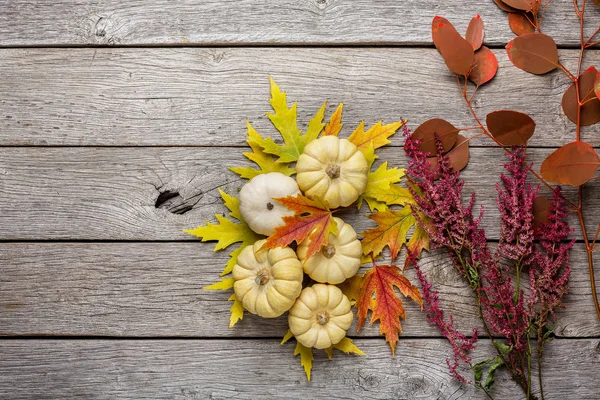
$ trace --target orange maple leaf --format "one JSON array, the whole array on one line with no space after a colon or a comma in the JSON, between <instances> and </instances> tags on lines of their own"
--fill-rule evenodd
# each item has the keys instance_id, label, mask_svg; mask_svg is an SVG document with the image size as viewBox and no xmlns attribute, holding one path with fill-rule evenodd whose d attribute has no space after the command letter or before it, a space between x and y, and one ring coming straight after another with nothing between
<instances>
[{"instance_id":1,"label":"orange maple leaf","mask_svg":"<svg viewBox=\"0 0 600 400\"><path fill-rule=\"evenodd\" d=\"M312 200L300 194L295 197L291 196L274 199L291 210L295 211L295 215L283 217L284 225L276 228L274 232L267 240L263 247L267 249L286 246L295 241L299 244L308 237L309 241L307 256L308 259L328 243L329 234L337 235L337 225L333 219L332 213L323 203L316 200Z\"/></svg>"},{"instance_id":2,"label":"orange maple leaf","mask_svg":"<svg viewBox=\"0 0 600 400\"><path fill-rule=\"evenodd\" d=\"M423 303L419 290L403 275L398 267L394 265L386 265L378 266L373 262L373 267L364 275L358 299L356 303L358 323L357 333L363 326L369 310L372 310L371 324L379 319L380 325L380 333L384 334L394 356L397 342L402 331L400 319L406 319L406 314L401 300L395 292L394 287L398 288L403 295L411 298L423 308Z\"/></svg>"},{"instance_id":3,"label":"orange maple leaf","mask_svg":"<svg viewBox=\"0 0 600 400\"><path fill-rule=\"evenodd\" d=\"M331 115L330 120L325 127L322 133L322 136L330 136L328 135L338 136L338 135L342 128L343 124L341 124L342 115L343 103L340 103L333 114Z\"/></svg>"},{"instance_id":4,"label":"orange maple leaf","mask_svg":"<svg viewBox=\"0 0 600 400\"><path fill-rule=\"evenodd\" d=\"M369 215L369 218L378 223L377 227L368 230L362 233L364 237L362 241L363 252L366 256L371 253L376 257L382 252L385 247L389 245L392 261L396 258L407 239L407 234L410 228L417 223L413 215L410 206L406 206L399 210L378 211L377 213Z\"/></svg>"}]
</instances>

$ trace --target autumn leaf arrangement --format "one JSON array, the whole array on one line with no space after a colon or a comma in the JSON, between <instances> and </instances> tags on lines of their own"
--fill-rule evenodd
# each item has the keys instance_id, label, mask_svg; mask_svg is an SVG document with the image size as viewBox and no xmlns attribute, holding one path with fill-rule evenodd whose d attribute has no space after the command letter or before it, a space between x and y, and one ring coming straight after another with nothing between
<instances>
[{"instance_id":1,"label":"autumn leaf arrangement","mask_svg":"<svg viewBox=\"0 0 600 400\"><path fill-rule=\"evenodd\" d=\"M600 76L593 66L581 73L585 50L599 43L594 41L600 27L587 37L583 34L586 2L573 1L580 24L580 54L576 74L571 73L560 61L556 42L540 30L543 15L550 2L530 0L493 0L499 7L509 13L510 27L518 36L506 46L508 57L515 66L527 72L541 75L558 68L572 82L563 96L562 107L565 115L575 126L575 141L560 148L546 158L539 173L525 161L526 145L535 130L535 121L525 113L501 109L488 114L484 125L471 104L478 89L496 75L498 64L495 54L483 45L483 23L479 15L472 18L464 39L447 19L435 17L432 23L433 41L447 66L455 75L459 91L477 125L463 130L479 131L468 139L459 135L460 130L445 120L433 119L423 123L412 133L406 131L405 149L410 160L407 175L415 202L413 211L420 227L428 233L431 247L444 249L472 291L484 332L492 340L494 355L475 364L470 355L480 333L475 328L469 337L454 326L454 319L440 308L440 296L414 257L410 263L416 267L428 319L452 345L453 355L447 361L450 372L456 379L475 385L493 399L491 389L497 370L505 368L529 399L544 398L542 367L545 345L552 340L552 322L567 290L570 271L567 258L575 240L567 240L571 231L565 220L570 211L578 215L588 256L591 285L597 312L598 307L594 281L592 253L595 249L600 225L592 239L585 229L583 206L584 184L594 178L600 161L593 147L581 140L582 127L600 122ZM509 159L497 188L497 202L500 213L501 231L498 245L492 250L480 225L484 209L474 217L475 193L464 203L459 171L464 167L467 141L479 136L487 136L505 151ZM540 186L534 188L526 181L529 172L552 192L552 200L539 196ZM560 187L551 182L578 187L578 200L574 202L564 198ZM537 392L531 378L538 374ZM470 380L464 376L464 370L473 372Z\"/></svg>"},{"instance_id":2,"label":"autumn leaf arrangement","mask_svg":"<svg viewBox=\"0 0 600 400\"><path fill-rule=\"evenodd\" d=\"M232 291L230 327L242 320L246 311L264 318L286 318L289 329L281 344L294 337L296 341L294 355L299 355L309 382L314 358L313 349L323 350L331 360L334 349L347 353L365 355L346 335L354 318L353 306L356 310L357 330L361 330L371 310L371 324L379 319L381 332L394 352L401 328L401 320L406 318L403 302L396 291L422 305L421 293L402 273L398 265L377 265L385 246L389 247L392 263L405 245L416 258L428 244L427 233L416 224L419 213L413 214L414 197L406 186L401 186L405 170L388 167L388 161L377 161L376 150L390 143L389 138L404 125L405 121L384 124L380 122L365 131L364 121L347 138L340 138L343 103L338 106L325 123L326 102L309 122L304 134L298 128L296 103L288 107L286 95L271 78L271 105L274 112L266 114L283 140L262 137L248 121L248 144L252 151L243 153L255 166L236 166L228 168L246 181L237 195L219 192L230 216L216 214L216 222L185 231L206 241L216 241L215 252L240 244L231 252L220 281L204 289ZM367 216L378 225L359 235L348 221L367 207L371 212ZM363 264L371 264L365 273L358 273ZM406 235L412 228L413 234L409 241Z\"/></svg>"}]
</instances>

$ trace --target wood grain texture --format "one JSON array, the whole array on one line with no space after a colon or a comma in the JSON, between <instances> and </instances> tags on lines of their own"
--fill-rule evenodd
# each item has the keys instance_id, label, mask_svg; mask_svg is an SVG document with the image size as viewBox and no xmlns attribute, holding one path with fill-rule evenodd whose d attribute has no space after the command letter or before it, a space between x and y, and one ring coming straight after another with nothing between
<instances>
[{"instance_id":1,"label":"wood grain texture","mask_svg":"<svg viewBox=\"0 0 600 400\"><path fill-rule=\"evenodd\" d=\"M461 385L450 377L444 360L451 353L448 344L439 339L418 339L400 341L395 359L391 358L389 350L383 342L363 339L355 341L367 356L348 356L336 353L330 362L322 352L316 353L311 383L307 383L298 359L293 359L293 344L279 345L278 340L149 340L131 341L79 340L75 341L11 340L0 341L0 349L4 359L0 366L0 396L17 400L38 398L151 399L254 399L258 398L281 399L316 398L339 399L485 399L484 395L471 386ZM600 363L598 355L598 340L582 339L578 340L555 340L546 349L544 374L546 399L596 399L600 386L596 373ZM492 393L495 399L519 399L525 398L503 370L499 372ZM489 343L484 340L474 354L474 361L482 360L493 351Z\"/></svg>"},{"instance_id":2,"label":"wood grain texture","mask_svg":"<svg viewBox=\"0 0 600 400\"><path fill-rule=\"evenodd\" d=\"M470 5L458 0L437 1L351 0L266 0L262 1L242 0L186 0L174 2L166 0L148 2L137 0L124 3L118 0L85 1L67 0L33 3L23 0L1 0L0 5L0 46L61 45L128 45L151 44L189 45L232 44L240 45L257 44L265 45L284 44L323 44L416 45L431 44L431 20L436 14L448 17L463 34L470 19L476 13L481 14L486 26L486 44L503 44L515 37L508 27L507 16L491 0ZM578 43L577 21L571 2L554 2L548 7L544 27L561 45L574 45ZM590 22L599 12L589 6L588 11Z\"/></svg>"},{"instance_id":3,"label":"wood grain texture","mask_svg":"<svg viewBox=\"0 0 600 400\"><path fill-rule=\"evenodd\" d=\"M226 253L213 253L209 244L185 243L0 243L0 262L2 266L0 300L0 335L113 336L138 337L283 337L287 330L287 318L265 319L248 314L234 328L229 329L230 292L208 291L202 288L217 281L227 259ZM594 313L582 244L577 246L571 255L572 273L569 293L565 300L566 309L559 311L555 332L559 337L585 337L600 336L600 321L588 317ZM424 256L420 264L440 294L442 307L454 316L457 327L466 332L479 325L471 290L458 275L448 258L440 250ZM430 325L416 303L403 299L408 318L403 323L404 337L439 336L438 330ZM368 325L357 335L356 320L348 333L352 336L379 337L379 325ZM408 278L418 285L413 269L406 272Z\"/></svg>"},{"instance_id":4,"label":"wood grain texture","mask_svg":"<svg viewBox=\"0 0 600 400\"><path fill-rule=\"evenodd\" d=\"M435 49L410 48L89 48L79 49L0 49L0 145L139 146L235 146L244 144L247 118L265 135L277 134L264 114L269 111L269 74L288 92L289 102L298 100L299 122L303 128L325 100L329 100L328 115L341 102L345 102L344 115L346 136L364 119L368 126L380 120L391 122L404 118L409 120L413 129L425 120L435 117L445 118L458 127L471 127L474 122L459 94L454 78ZM571 82L557 71L543 76L533 76L511 65L504 50L494 50L501 64L497 77L478 92L473 105L483 121L487 113L501 109L512 109L530 114L537 124L536 132L530 142L531 146L556 147L574 140L574 126L565 116L560 105L562 96ZM583 137L593 145L600 146L599 125L584 128ZM560 58L568 68L576 68L577 50L563 50ZM589 51L585 65L600 65L600 51ZM491 145L490 140L481 138L473 142L479 145ZM392 145L401 145L401 138L396 138Z\"/></svg>"},{"instance_id":5,"label":"wood grain texture","mask_svg":"<svg viewBox=\"0 0 600 400\"><path fill-rule=\"evenodd\" d=\"M0 240L195 240L182 231L215 219L213 213L226 211L218 193L219 188L234 194L245 182L225 168L229 165L248 165L238 148L25 148L0 148L0 195L3 200L0 204ZM502 150L495 148L472 148L470 162L462 175L466 182L464 193L466 202L472 191L476 191L479 205L483 205L485 209L483 225L487 230L489 239L498 238L499 232L495 185L502 171ZM587 221L591 230L597 228L600 199L598 185L591 185L585 193L586 206L590 213ZM339 213L360 232L374 226L374 222L365 218L366 212L352 209ZM380 152L381 160L388 160L391 166L405 167L406 163L404 151L398 148L385 148ZM169 211L168 202L157 208L158 195L167 191L180 194L172 211L190 210L182 214ZM553 149L530 149L528 160L538 165ZM565 188L566 196L573 196L574 188ZM573 227L577 227L575 218L570 218Z\"/></svg>"}]
</instances>

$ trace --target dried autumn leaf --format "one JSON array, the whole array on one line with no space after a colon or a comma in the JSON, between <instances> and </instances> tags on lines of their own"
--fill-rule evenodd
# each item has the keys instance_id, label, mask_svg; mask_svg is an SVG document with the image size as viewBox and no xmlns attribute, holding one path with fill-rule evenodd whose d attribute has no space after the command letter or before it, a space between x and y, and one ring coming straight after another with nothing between
<instances>
[{"instance_id":1,"label":"dried autumn leaf","mask_svg":"<svg viewBox=\"0 0 600 400\"><path fill-rule=\"evenodd\" d=\"M299 156L303 151L307 143L317 138L324 126L323 121L326 103L321 107L315 116L310 121L306 132L303 136L297 126L297 118L296 103L290 108L287 107L286 93L281 91L278 86L271 77L270 81L271 87L271 97L270 102L275 113L267 115L275 127L280 133L284 140L284 144L278 144L270 138L265 139L261 138L254 141L263 148L266 153L275 155L279 157L278 161L283 163L297 161Z\"/></svg>"},{"instance_id":2,"label":"dried autumn leaf","mask_svg":"<svg viewBox=\"0 0 600 400\"><path fill-rule=\"evenodd\" d=\"M509 110L500 110L489 113L486 118L487 127L492 136L498 140L502 144L506 146L525 145L534 133L536 125L532 118L526 114Z\"/></svg>"},{"instance_id":3,"label":"dried autumn leaf","mask_svg":"<svg viewBox=\"0 0 600 400\"><path fill-rule=\"evenodd\" d=\"M452 167L455 172L459 171L465 168L468 163L469 159L469 143L468 138L458 134L458 139L455 146L447 153L448 159ZM438 160L437 156L435 157L428 157L427 159L430 163L432 171L437 165Z\"/></svg>"},{"instance_id":4,"label":"dried autumn leaf","mask_svg":"<svg viewBox=\"0 0 600 400\"><path fill-rule=\"evenodd\" d=\"M528 11L532 11L537 10L538 7L536 3L536 0L502 0L504 3L511 7L515 8L519 10Z\"/></svg>"},{"instance_id":5,"label":"dried autumn leaf","mask_svg":"<svg viewBox=\"0 0 600 400\"><path fill-rule=\"evenodd\" d=\"M330 119L322 133L322 136L330 136L328 135L338 136L343 126L341 123L342 115L343 103L340 103L333 114L331 115Z\"/></svg>"},{"instance_id":6,"label":"dried autumn leaf","mask_svg":"<svg viewBox=\"0 0 600 400\"><path fill-rule=\"evenodd\" d=\"M496 56L490 49L483 45L475 54L475 59L473 69L468 78L474 83L479 86L491 80L496 75L498 68L498 62Z\"/></svg>"},{"instance_id":7,"label":"dried autumn leaf","mask_svg":"<svg viewBox=\"0 0 600 400\"><path fill-rule=\"evenodd\" d=\"M328 349L327 353L330 360L332 359L331 354L331 350L334 348L339 350L346 354L350 354L365 355L365 353L358 348L350 338L345 337L338 343L333 345L332 347Z\"/></svg>"},{"instance_id":8,"label":"dried autumn leaf","mask_svg":"<svg viewBox=\"0 0 600 400\"><path fill-rule=\"evenodd\" d=\"M506 3L501 0L493 0L500 9L507 12L518 12L519 10L506 4Z\"/></svg>"},{"instance_id":9,"label":"dried autumn leaf","mask_svg":"<svg viewBox=\"0 0 600 400\"><path fill-rule=\"evenodd\" d=\"M549 209L551 202L547 197L541 196L536 196L533 203L534 226L539 227L543 223L547 222L547 217Z\"/></svg>"},{"instance_id":10,"label":"dried autumn leaf","mask_svg":"<svg viewBox=\"0 0 600 400\"><path fill-rule=\"evenodd\" d=\"M527 14L522 12L513 12L508 15L509 26L514 33L518 36L526 34L535 32L535 28L530 21Z\"/></svg>"},{"instance_id":11,"label":"dried autumn leaf","mask_svg":"<svg viewBox=\"0 0 600 400\"><path fill-rule=\"evenodd\" d=\"M321 249L322 245L327 245L329 234L337 235L337 226L333 218L331 211L323 204L316 200L312 200L302 195L298 195L295 197L291 196L283 198L274 199L286 207L295 212L295 216L289 216L283 217L285 225L276 228L273 234L267 238L263 248L267 249L286 246L293 242L300 243L307 238L309 238L309 243L306 258L309 258Z\"/></svg>"},{"instance_id":12,"label":"dried autumn leaf","mask_svg":"<svg viewBox=\"0 0 600 400\"><path fill-rule=\"evenodd\" d=\"M394 356L399 334L402 330L400 319L406 319L406 314L401 300L396 293L394 287L398 288L403 295L412 299L423 306L420 291L405 278L398 267L394 265L385 265L379 266L375 264L372 268L366 272L357 303L356 302L358 323L357 332L362 328L370 310L372 311L371 324L379 319L380 325L380 333L385 335Z\"/></svg>"},{"instance_id":13,"label":"dried autumn leaf","mask_svg":"<svg viewBox=\"0 0 600 400\"><path fill-rule=\"evenodd\" d=\"M594 67L589 67L579 78L579 91L581 103L580 113L579 117L581 126L585 126L592 125L600 121L600 100L595 93L595 89L598 73ZM565 114L571 121L577 124L578 116L578 109L579 103L577 97L577 89L575 83L572 83L564 94L562 100L562 107Z\"/></svg>"},{"instance_id":14,"label":"dried autumn leaf","mask_svg":"<svg viewBox=\"0 0 600 400\"><path fill-rule=\"evenodd\" d=\"M362 287L362 282L364 275L362 274L357 274L347 279L342 283L337 285L345 296L350 300L350 304L354 305L359 296L361 285Z\"/></svg>"},{"instance_id":15,"label":"dried autumn leaf","mask_svg":"<svg viewBox=\"0 0 600 400\"><path fill-rule=\"evenodd\" d=\"M563 146L555 151L546 158L542 164L540 172L545 179L552 182L574 186L579 186L584 184L594 176L596 170L600 164L600 159L592 146L587 143L580 141L575 141Z\"/></svg>"},{"instance_id":16,"label":"dried autumn leaf","mask_svg":"<svg viewBox=\"0 0 600 400\"><path fill-rule=\"evenodd\" d=\"M600 0L592 0L592 1L596 6L600 7Z\"/></svg>"},{"instance_id":17,"label":"dried autumn leaf","mask_svg":"<svg viewBox=\"0 0 600 400\"><path fill-rule=\"evenodd\" d=\"M236 262L237 256L243 248L261 239L261 237L251 230L244 221L239 210L239 199L231 196L219 189L219 192L226 206L229 210L229 215L240 222L236 223L221 214L215 214L219 224L206 223L208 224L189 230L183 231L195 236L200 237L202 242L211 241L218 241L213 251L218 251L238 242L241 242L241 246L230 254L230 258L222 275L230 273Z\"/></svg>"},{"instance_id":18,"label":"dried autumn leaf","mask_svg":"<svg viewBox=\"0 0 600 400\"><path fill-rule=\"evenodd\" d=\"M367 203L371 211L378 210L386 210L388 205L385 201L381 201L377 198L383 194L386 194L390 189L391 185L397 183L404 175L404 170L396 168L387 168L388 164L387 161L381 164L375 171L370 171L375 158L373 146L372 146L365 152L368 163L369 172L367 176L367 184L365 190L362 195L360 195L357 201L357 204L359 211L362 206L364 200Z\"/></svg>"},{"instance_id":19,"label":"dried autumn leaf","mask_svg":"<svg viewBox=\"0 0 600 400\"><path fill-rule=\"evenodd\" d=\"M362 233L363 237L362 244L363 250L363 254L367 255L372 253L375 257L379 255L387 245L389 247L392 261L396 258L407 239L407 234L410 228L415 225L416 221L412 213L410 206L406 206L398 210L377 211L377 213L368 215L368 218L378 223L378 226Z\"/></svg>"},{"instance_id":20,"label":"dried autumn leaf","mask_svg":"<svg viewBox=\"0 0 600 400\"><path fill-rule=\"evenodd\" d=\"M405 121L400 121L385 125L380 121L365 132L364 129L364 121L362 121L356 129L350 136L348 140L357 146L363 153L368 150L369 146L373 146L374 150L390 143L388 138L395 134L398 129L404 125Z\"/></svg>"},{"instance_id":21,"label":"dried autumn leaf","mask_svg":"<svg viewBox=\"0 0 600 400\"><path fill-rule=\"evenodd\" d=\"M558 51L556 43L551 37L541 33L529 33L517 37L507 44L506 48L509 58L514 65L521 69L534 74L544 74L558 67Z\"/></svg>"},{"instance_id":22,"label":"dried autumn leaf","mask_svg":"<svg viewBox=\"0 0 600 400\"><path fill-rule=\"evenodd\" d=\"M412 204L414 203L414 199L409 190L403 187L397 186L399 185L392 184L389 189L384 192L377 192L373 194L376 200L384 203L389 206L392 205L401 205Z\"/></svg>"},{"instance_id":23,"label":"dried autumn leaf","mask_svg":"<svg viewBox=\"0 0 600 400\"><path fill-rule=\"evenodd\" d=\"M409 241L406 246L408 250L417 258L419 258L423 250L429 250L429 236L427 232L418 224L417 224L413 233ZM420 215L421 219L427 222L427 219L422 215ZM405 266L405 268L409 261L409 259L407 256Z\"/></svg>"},{"instance_id":24,"label":"dried autumn leaf","mask_svg":"<svg viewBox=\"0 0 600 400\"><path fill-rule=\"evenodd\" d=\"M594 90L597 97L600 99L600 72L598 72L596 78L594 86L595 86Z\"/></svg>"},{"instance_id":25,"label":"dried autumn leaf","mask_svg":"<svg viewBox=\"0 0 600 400\"><path fill-rule=\"evenodd\" d=\"M294 356L300 355L300 360L308 380L310 383L311 377L312 364L314 359L312 349L304 346L297 341L294 352Z\"/></svg>"},{"instance_id":26,"label":"dried autumn leaf","mask_svg":"<svg viewBox=\"0 0 600 400\"><path fill-rule=\"evenodd\" d=\"M437 16L433 18L432 27L432 37L435 46L442 56L448 68L453 72L459 75L468 75L474 62L474 53L472 45L458 33L454 27L447 19Z\"/></svg>"},{"instance_id":27,"label":"dried autumn leaf","mask_svg":"<svg viewBox=\"0 0 600 400\"><path fill-rule=\"evenodd\" d=\"M229 167L229 169L237 174L242 178L249 180L260 174L265 174L271 172L279 172L289 176L295 173L295 169L288 166L288 163L284 163L276 162L274 158L264 152L262 147L258 143L263 139L247 120L248 136L247 141L253 151L252 153L248 152L243 153L248 159L256 163L260 167L257 169L250 167Z\"/></svg>"},{"instance_id":28,"label":"dried autumn leaf","mask_svg":"<svg viewBox=\"0 0 600 400\"><path fill-rule=\"evenodd\" d=\"M450 123L449 122L439 118L434 118L424 122L412 133L412 138L420 141L419 147L422 151L431 153L429 155L437 155L436 136L441 142L445 153L448 151L454 146L458 137L459 130Z\"/></svg>"},{"instance_id":29,"label":"dried autumn leaf","mask_svg":"<svg viewBox=\"0 0 600 400\"><path fill-rule=\"evenodd\" d=\"M484 33L484 28L483 21L478 13L471 20L468 26L465 37L466 39L471 45L475 51L479 49L483 43Z\"/></svg>"}]
</instances>

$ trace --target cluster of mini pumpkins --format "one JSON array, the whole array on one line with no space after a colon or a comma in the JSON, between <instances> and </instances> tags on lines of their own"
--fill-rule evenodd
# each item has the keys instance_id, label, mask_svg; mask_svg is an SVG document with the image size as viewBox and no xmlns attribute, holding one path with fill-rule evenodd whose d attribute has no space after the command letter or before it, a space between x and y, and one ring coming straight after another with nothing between
<instances>
[{"instance_id":1,"label":"cluster of mini pumpkins","mask_svg":"<svg viewBox=\"0 0 600 400\"><path fill-rule=\"evenodd\" d=\"M265 240L258 241L252 246L248 246L238 255L236 264L233 269L234 291L246 310L265 318L276 318L289 311L288 320L290 330L298 342L307 347L325 349L340 342L345 336L353 320L350 301L336 285L355 275L361 266L362 246L353 227L338 218L334 218L338 232L336 236L329 234L328 243L319 251L307 259L308 240L298 244L296 251L289 247L279 247L272 249L262 249ZM273 199L304 194L307 198L322 200L331 209L348 206L355 202L364 191L367 183L368 163L362 152L350 141L333 136L325 136L310 142L306 145L296 164L296 180L283 174L276 172L258 175L241 188L239 195L241 214L248 226L257 233L268 236L272 235L276 227L284 225L283 216L294 216L293 212ZM303 289L304 272L316 283Z\"/></svg>"}]
</instances>

